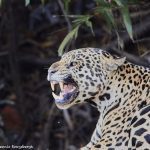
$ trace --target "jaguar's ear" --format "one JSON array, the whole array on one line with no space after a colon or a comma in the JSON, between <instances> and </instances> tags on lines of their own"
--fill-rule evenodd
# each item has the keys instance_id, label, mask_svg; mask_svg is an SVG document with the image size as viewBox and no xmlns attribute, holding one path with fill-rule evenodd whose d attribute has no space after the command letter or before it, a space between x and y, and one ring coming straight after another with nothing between
<instances>
[{"instance_id":1,"label":"jaguar's ear","mask_svg":"<svg viewBox=\"0 0 150 150\"><path fill-rule=\"evenodd\" d=\"M112 59L107 61L106 65L106 69L109 71L117 70L118 67L123 65L126 59L126 57L122 57L124 58L115 58L117 59L113 58Z\"/></svg>"}]
</instances>

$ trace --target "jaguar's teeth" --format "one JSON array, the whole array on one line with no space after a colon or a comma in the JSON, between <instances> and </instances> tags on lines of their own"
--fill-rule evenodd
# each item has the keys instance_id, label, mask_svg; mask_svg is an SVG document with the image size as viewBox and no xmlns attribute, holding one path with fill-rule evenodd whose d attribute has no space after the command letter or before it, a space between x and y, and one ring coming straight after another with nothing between
<instances>
[{"instance_id":1,"label":"jaguar's teeth","mask_svg":"<svg viewBox=\"0 0 150 150\"><path fill-rule=\"evenodd\" d=\"M53 91L52 94L55 100L56 99L60 99L60 96L56 95Z\"/></svg>"},{"instance_id":2,"label":"jaguar's teeth","mask_svg":"<svg viewBox=\"0 0 150 150\"><path fill-rule=\"evenodd\" d=\"M52 91L54 91L54 86L53 82L50 82Z\"/></svg>"},{"instance_id":3,"label":"jaguar's teeth","mask_svg":"<svg viewBox=\"0 0 150 150\"><path fill-rule=\"evenodd\" d=\"M52 93L52 94L55 100L56 99L63 99L63 94L61 92L59 96L57 95L53 92Z\"/></svg>"},{"instance_id":4,"label":"jaguar's teeth","mask_svg":"<svg viewBox=\"0 0 150 150\"><path fill-rule=\"evenodd\" d=\"M59 84L58 83L57 81L51 81L50 84L53 92L55 89L55 84Z\"/></svg>"},{"instance_id":5,"label":"jaguar's teeth","mask_svg":"<svg viewBox=\"0 0 150 150\"><path fill-rule=\"evenodd\" d=\"M64 85L64 83L63 82L59 82L60 87L61 91L63 91Z\"/></svg>"}]
</instances>

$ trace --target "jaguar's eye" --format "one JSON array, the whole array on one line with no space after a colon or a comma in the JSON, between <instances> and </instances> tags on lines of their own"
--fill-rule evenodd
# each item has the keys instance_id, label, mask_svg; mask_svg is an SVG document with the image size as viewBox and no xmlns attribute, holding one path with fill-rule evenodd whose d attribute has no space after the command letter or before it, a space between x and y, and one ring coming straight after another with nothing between
<instances>
[{"instance_id":1,"label":"jaguar's eye","mask_svg":"<svg viewBox=\"0 0 150 150\"><path fill-rule=\"evenodd\" d=\"M77 65L77 62L71 62L69 66L72 67Z\"/></svg>"}]
</instances>

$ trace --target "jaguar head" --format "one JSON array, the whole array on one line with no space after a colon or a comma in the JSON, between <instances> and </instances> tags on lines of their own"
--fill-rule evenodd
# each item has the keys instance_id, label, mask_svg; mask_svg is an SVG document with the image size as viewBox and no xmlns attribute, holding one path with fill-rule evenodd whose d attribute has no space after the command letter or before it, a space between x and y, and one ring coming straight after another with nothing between
<instances>
[{"instance_id":1,"label":"jaguar head","mask_svg":"<svg viewBox=\"0 0 150 150\"><path fill-rule=\"evenodd\" d=\"M117 59L120 61L114 61L113 57L109 54L99 49L89 48L83 48L85 49L80 49L71 51L63 55L60 61L53 63L48 70L47 80L51 82L50 83L52 91L53 91L52 94L55 100L55 102L58 108L62 109L66 109L70 107L75 104L80 103L87 101L92 101L96 100L99 96L103 94L105 87L107 83L107 78L108 74L114 70L121 64L124 62L124 59Z\"/></svg>"}]
</instances>

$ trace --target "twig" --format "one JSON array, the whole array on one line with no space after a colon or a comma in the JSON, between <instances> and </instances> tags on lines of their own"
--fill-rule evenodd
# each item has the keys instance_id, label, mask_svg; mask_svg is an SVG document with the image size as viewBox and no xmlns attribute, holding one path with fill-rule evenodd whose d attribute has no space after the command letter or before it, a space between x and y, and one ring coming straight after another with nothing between
<instances>
[{"instance_id":1,"label":"twig","mask_svg":"<svg viewBox=\"0 0 150 150\"><path fill-rule=\"evenodd\" d=\"M64 11L64 6L61 0L58 0L58 3L61 9L67 23L68 27L68 31L70 32L72 28L72 26L68 18L65 10Z\"/></svg>"},{"instance_id":2,"label":"twig","mask_svg":"<svg viewBox=\"0 0 150 150\"><path fill-rule=\"evenodd\" d=\"M44 128L43 132L41 136L41 140L38 146L37 150L47 150L45 149L49 148L49 142L50 144L49 137L49 132L51 128L52 124L54 118L52 116L54 112L57 113L58 111L58 109L56 109L55 103L53 103L50 110L49 111L48 115L48 119L44 127Z\"/></svg>"},{"instance_id":3,"label":"twig","mask_svg":"<svg viewBox=\"0 0 150 150\"><path fill-rule=\"evenodd\" d=\"M64 16L67 23L68 28L68 32L70 32L72 30L72 26L69 19L68 19L65 9L64 11L64 6L61 0L57 0L60 7ZM69 42L66 47L65 50L65 52L67 52L72 42L72 45L74 45L74 41L71 42Z\"/></svg>"},{"instance_id":4,"label":"twig","mask_svg":"<svg viewBox=\"0 0 150 150\"><path fill-rule=\"evenodd\" d=\"M73 128L73 124L70 117L68 110L63 110L63 114L66 121L68 125L70 130L73 130L74 126Z\"/></svg>"},{"instance_id":5,"label":"twig","mask_svg":"<svg viewBox=\"0 0 150 150\"><path fill-rule=\"evenodd\" d=\"M15 92L17 96L18 108L24 117L25 117L25 110L23 104L22 106L23 102L23 94L20 80L20 76L19 74L17 60L16 56L16 52L18 48L17 42L18 44L17 33L18 33L17 30L17 24L15 23L14 14L11 1L7 0L6 2L6 6L8 11L7 15L8 15L9 28L10 34L9 41L10 41L9 45L10 43L9 50L9 63L11 71L12 81L14 86Z\"/></svg>"}]
</instances>

